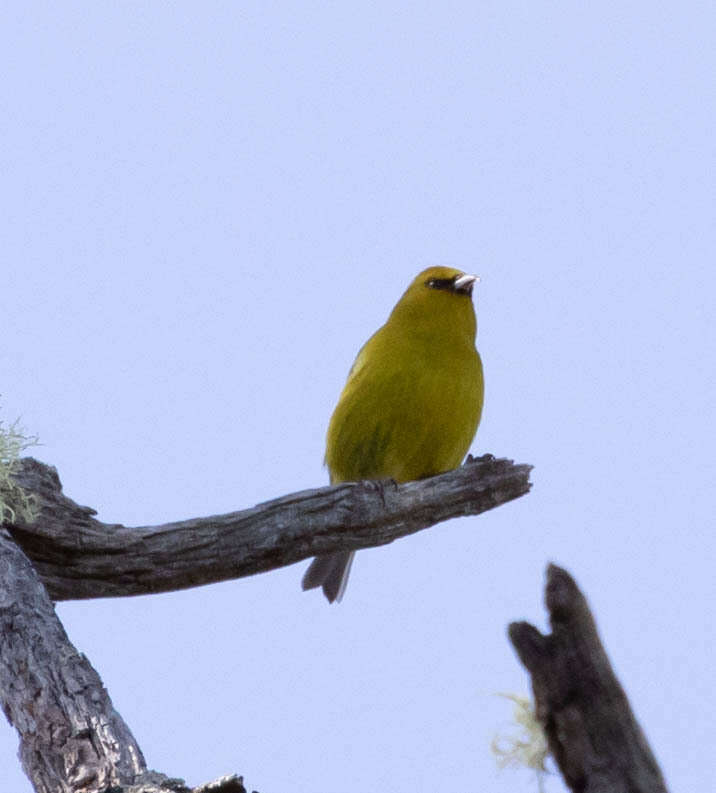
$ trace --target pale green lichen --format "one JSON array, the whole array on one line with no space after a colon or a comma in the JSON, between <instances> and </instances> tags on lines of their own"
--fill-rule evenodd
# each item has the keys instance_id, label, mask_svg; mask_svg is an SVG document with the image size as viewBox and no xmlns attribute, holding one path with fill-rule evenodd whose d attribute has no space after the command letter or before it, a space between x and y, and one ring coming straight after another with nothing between
<instances>
[{"instance_id":1,"label":"pale green lichen","mask_svg":"<svg viewBox=\"0 0 716 793\"><path fill-rule=\"evenodd\" d=\"M548 741L542 727L536 717L532 701L527 697L506 693L499 695L514 703L513 715L514 729L508 734L497 735L492 741L491 748L500 768L527 768L535 771L538 777L539 790L543 788L543 778L546 771L545 763L549 753Z\"/></svg>"},{"instance_id":2,"label":"pale green lichen","mask_svg":"<svg viewBox=\"0 0 716 793\"><path fill-rule=\"evenodd\" d=\"M26 492L13 481L12 475L24 450L38 444L38 438L24 434L17 421L7 427L0 420L0 525L4 522L14 523L20 520L27 523L32 523L38 516L38 505L36 497L32 494Z\"/></svg>"}]
</instances>

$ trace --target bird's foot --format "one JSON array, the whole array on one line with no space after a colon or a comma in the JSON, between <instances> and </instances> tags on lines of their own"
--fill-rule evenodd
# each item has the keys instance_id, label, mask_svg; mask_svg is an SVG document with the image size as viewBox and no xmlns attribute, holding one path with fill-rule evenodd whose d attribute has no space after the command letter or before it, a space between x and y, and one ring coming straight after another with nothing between
<instances>
[{"instance_id":1,"label":"bird's foot","mask_svg":"<svg viewBox=\"0 0 716 793\"><path fill-rule=\"evenodd\" d=\"M475 463L481 463L492 462L497 458L493 455L489 453L475 458L472 454L468 454L468 455L464 463L464 465Z\"/></svg>"},{"instance_id":2,"label":"bird's foot","mask_svg":"<svg viewBox=\"0 0 716 793\"><path fill-rule=\"evenodd\" d=\"M376 491L380 497L383 508L387 507L385 494L387 489L390 488L394 493L397 489L398 485L396 481L390 477L386 479L372 480L364 480L364 484L368 489Z\"/></svg>"}]
</instances>

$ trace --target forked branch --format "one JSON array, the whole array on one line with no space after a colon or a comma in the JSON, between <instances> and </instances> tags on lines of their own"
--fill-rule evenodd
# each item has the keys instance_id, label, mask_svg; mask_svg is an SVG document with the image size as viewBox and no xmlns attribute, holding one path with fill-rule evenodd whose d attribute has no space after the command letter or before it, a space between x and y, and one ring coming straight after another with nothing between
<instances>
[{"instance_id":1,"label":"forked branch","mask_svg":"<svg viewBox=\"0 0 716 793\"><path fill-rule=\"evenodd\" d=\"M643 733L633 714L625 693L615 675L597 632L595 622L586 600L569 574L554 564L547 569L546 603L550 616L552 634L544 635L527 622L512 623L509 628L509 636L522 662L531 675L537 716L546 733L551 751L569 788L576 793L667 793L664 779Z\"/></svg>"},{"instance_id":2,"label":"forked branch","mask_svg":"<svg viewBox=\"0 0 716 793\"><path fill-rule=\"evenodd\" d=\"M148 770L138 745L116 710L90 662L73 647L57 617L51 600L130 595L173 590L253 574L296 562L318 553L380 545L455 516L477 514L528 492L530 467L487 456L436 478L397 486L393 483L350 483L293 494L239 512L152 527L128 528L99 522L90 508L78 506L63 494L56 470L29 457L20 461L13 478L38 504L39 514L32 523L19 521L0 527L0 701L7 717L20 734L20 756L23 767L38 793L238 793L245 793L240 777L226 777L191 791L182 782Z\"/></svg>"}]
</instances>

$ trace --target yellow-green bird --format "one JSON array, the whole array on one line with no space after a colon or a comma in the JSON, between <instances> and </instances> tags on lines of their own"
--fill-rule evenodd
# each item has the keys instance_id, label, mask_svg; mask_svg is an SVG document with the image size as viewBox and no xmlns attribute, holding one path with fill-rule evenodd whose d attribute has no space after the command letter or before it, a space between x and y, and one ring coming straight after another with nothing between
<instances>
[{"instance_id":1,"label":"yellow-green bird","mask_svg":"<svg viewBox=\"0 0 716 793\"><path fill-rule=\"evenodd\" d=\"M482 413L484 386L482 363L475 346L476 319L471 296L476 277L448 267L430 267L417 276L396 305L385 324L363 345L352 367L328 427L325 460L332 483L370 479L391 479L403 482L430 476L458 467L465 456L476 431ZM315 557L302 579L303 590L321 586L329 602L342 599L355 552L339 552Z\"/></svg>"}]
</instances>

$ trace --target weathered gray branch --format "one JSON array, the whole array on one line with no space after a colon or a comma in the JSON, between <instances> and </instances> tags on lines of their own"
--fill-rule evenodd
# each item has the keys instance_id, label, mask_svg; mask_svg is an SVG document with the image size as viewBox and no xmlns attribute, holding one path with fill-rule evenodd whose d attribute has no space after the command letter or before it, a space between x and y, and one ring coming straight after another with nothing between
<instances>
[{"instance_id":1,"label":"weathered gray branch","mask_svg":"<svg viewBox=\"0 0 716 793\"><path fill-rule=\"evenodd\" d=\"M79 790L101 790L112 784L131 782L146 769L143 756L130 731L114 708L100 678L87 660L70 643L45 589L27 558L5 530L0 529L0 698L6 716L20 734L19 760L38 793L72 793Z\"/></svg>"},{"instance_id":2,"label":"weathered gray branch","mask_svg":"<svg viewBox=\"0 0 716 793\"><path fill-rule=\"evenodd\" d=\"M37 793L120 793L246 793L240 777L228 776L191 790L184 782L147 769L140 749L127 726L115 709L98 675L86 657L78 652L69 640L57 616L53 605L34 567L6 529L0 528L0 703L8 720L18 731L20 738L19 755L22 766Z\"/></svg>"},{"instance_id":3,"label":"weathered gray branch","mask_svg":"<svg viewBox=\"0 0 716 793\"><path fill-rule=\"evenodd\" d=\"M467 462L462 468L432 478L403 484L348 483L295 493L237 512L150 527L128 528L99 522L90 508L79 506L63 495L56 470L29 457L21 460L14 481L40 499L40 518L30 525L19 523L8 528L32 561L53 600L135 595L175 590L250 575L288 565L321 553L380 545L454 517L480 513L528 493L530 466L488 456Z\"/></svg>"},{"instance_id":4,"label":"weathered gray branch","mask_svg":"<svg viewBox=\"0 0 716 793\"><path fill-rule=\"evenodd\" d=\"M585 598L570 575L563 569L550 564L547 572L546 603L550 616L552 634L545 636L527 622L512 623L509 628L509 636L522 662L531 675L537 716L545 730L551 751L568 786L577 793L667 793L663 777L644 735L632 712L626 696L612 669L597 632L595 623Z\"/></svg>"},{"instance_id":5,"label":"weathered gray branch","mask_svg":"<svg viewBox=\"0 0 716 793\"><path fill-rule=\"evenodd\" d=\"M487 456L436 478L397 486L392 483L349 483L289 495L241 512L137 529L98 522L92 509L79 506L63 494L56 470L29 457L21 461L13 478L39 501L39 517L31 524L19 522L0 529L0 700L7 717L20 733L20 756L24 768L38 793L98 793L111 787L113 793L192 793L183 783L147 769L140 750L87 659L76 651L67 637L50 600L141 594L183 588L274 569L319 553L379 545L453 517L479 513L528 492L530 467ZM240 777L227 777L196 789L193 793L245 793Z\"/></svg>"}]
</instances>

